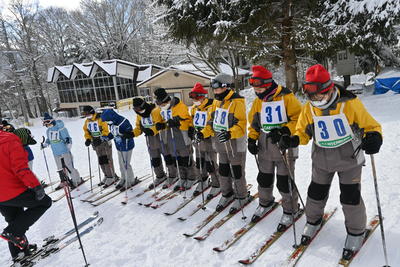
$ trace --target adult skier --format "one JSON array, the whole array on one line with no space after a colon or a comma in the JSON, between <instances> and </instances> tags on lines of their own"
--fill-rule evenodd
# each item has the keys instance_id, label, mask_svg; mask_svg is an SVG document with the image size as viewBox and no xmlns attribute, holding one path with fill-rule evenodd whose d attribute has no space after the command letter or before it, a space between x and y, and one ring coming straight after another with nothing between
<instances>
[{"instance_id":1,"label":"adult skier","mask_svg":"<svg viewBox=\"0 0 400 267\"><path fill-rule=\"evenodd\" d=\"M259 171L257 178L259 197L259 204L253 216L252 221L256 221L263 217L272 207L274 202L273 191L273 186L275 178L275 168L276 172L277 187L282 197L283 214L278 227L278 231L282 231L292 223L292 213L296 214L299 210L298 205L298 194L296 190L292 190L293 196L290 194L289 185L289 172L282 158L282 155L277 144L283 134L290 136L294 132L298 117L301 111L301 104L290 90L280 85L276 84L272 77L272 73L262 66L252 66L253 73L249 81L257 97L254 101L248 115L249 125L248 149L251 154L258 155ZM294 171L295 160L298 156L298 148L290 148L288 155L289 165Z\"/></svg>"},{"instance_id":2,"label":"adult skier","mask_svg":"<svg viewBox=\"0 0 400 267\"><path fill-rule=\"evenodd\" d=\"M210 110L210 117L204 129L196 133L195 137L198 142L215 134L218 140L214 144L219 157L219 179L222 196L216 208L217 212L223 210L235 197L235 200L229 212L234 213L241 209L250 199L246 187L245 171L246 153L246 138L247 134L246 129L247 122L245 101L243 97L233 91L233 77L227 74L221 73L211 80L211 86L213 89L216 101L213 104Z\"/></svg>"},{"instance_id":3,"label":"adult skier","mask_svg":"<svg viewBox=\"0 0 400 267\"><path fill-rule=\"evenodd\" d=\"M304 228L301 244L308 244L321 226L322 218L329 193L330 186L335 173L339 175L340 191L340 200L344 214L347 234L343 252L343 259L349 258L358 251L363 243L366 225L366 212L360 189L361 185L361 173L365 158L360 149L365 150L366 154L373 154L378 153L382 143L382 132L380 124L369 114L359 99L352 93L335 84L331 80L329 72L322 65L318 64L312 66L307 70L302 90L309 100L305 105L299 117L294 136L282 135L279 144L282 149L297 147L299 144L306 145L312 137L313 141L312 158L312 180L309 186L306 207L307 222Z\"/></svg>"},{"instance_id":4,"label":"adult skier","mask_svg":"<svg viewBox=\"0 0 400 267\"><path fill-rule=\"evenodd\" d=\"M133 130L132 126L128 119L118 114L112 109L105 109L101 115L101 119L109 124L110 133L111 133L118 152L118 156L121 175L121 179L116 186L116 188L122 191L134 185L139 181L134 177L133 170L131 164L132 152L135 145L133 138L134 137Z\"/></svg>"},{"instance_id":5,"label":"adult skier","mask_svg":"<svg viewBox=\"0 0 400 267\"><path fill-rule=\"evenodd\" d=\"M133 131L135 137L141 136L142 132L145 136L148 147L149 155L150 153L151 163L153 168L156 176L154 183L150 184L149 187L151 189L165 181L167 179L162 162L161 156L163 151L162 145L160 141L159 133L155 126L157 123L162 121L160 110L155 104L145 102L142 98L137 97L133 99L133 104L134 110L137 115L136 120L136 125ZM176 177L175 171L176 173L176 168L172 169L167 172L172 173L172 177Z\"/></svg>"},{"instance_id":6,"label":"adult skier","mask_svg":"<svg viewBox=\"0 0 400 267\"><path fill-rule=\"evenodd\" d=\"M77 169L74 167L72 154L70 150L72 145L72 139L69 134L68 130L64 127L64 123L60 120L56 120L45 111L43 121L43 125L47 128L46 135L47 137L44 143L41 144L41 150L49 146L51 147L61 181L62 181L65 176L69 177L71 189L78 187L83 181ZM63 187L62 182L56 187L57 191Z\"/></svg>"},{"instance_id":7,"label":"adult skier","mask_svg":"<svg viewBox=\"0 0 400 267\"><path fill-rule=\"evenodd\" d=\"M100 114L96 112L92 106L84 106L82 114L86 119L83 127L85 142L85 146L92 146L96 153L98 157L98 161L101 168L104 174L104 177L99 186L107 187L114 183L118 178L115 174L113 161L112 154L112 146L110 142L113 136L110 133L107 123L102 120Z\"/></svg>"},{"instance_id":8,"label":"adult skier","mask_svg":"<svg viewBox=\"0 0 400 267\"><path fill-rule=\"evenodd\" d=\"M160 113L163 120L160 122L156 123L156 129L160 132L165 148L165 158L168 169L172 168L177 160L178 164L180 179L174 189L176 191L189 189L194 184L196 180L194 176L191 159L191 142L188 136L188 130L191 125L191 118L187 107L178 97L170 97L164 88L159 88L155 90L154 94L156 98L156 103L160 108ZM175 182L173 179L167 180L168 186Z\"/></svg>"},{"instance_id":9,"label":"adult skier","mask_svg":"<svg viewBox=\"0 0 400 267\"><path fill-rule=\"evenodd\" d=\"M8 241L9 248L11 255L14 260L27 255L37 246L29 245L26 235L27 230L37 221L52 204L51 198L46 195L44 190L39 181L28 167L27 153L24 149L20 140L15 134L0 131L0 212L3 216L8 224L1 234L0 237Z\"/></svg>"},{"instance_id":10,"label":"adult skier","mask_svg":"<svg viewBox=\"0 0 400 267\"><path fill-rule=\"evenodd\" d=\"M208 177L211 176L211 189L206 199L211 199L220 192L220 187L217 172L218 174L217 155L213 147L213 137L212 135L196 145L196 166L200 174L200 180L193 194L197 195L208 186L209 181ZM202 130L207 125L207 118L211 115L209 111L215 99L207 98L208 93L200 83L196 83L189 94L189 96L193 101L193 105L190 112L193 120L193 127L189 127L189 137L194 140L195 133Z\"/></svg>"}]
</instances>

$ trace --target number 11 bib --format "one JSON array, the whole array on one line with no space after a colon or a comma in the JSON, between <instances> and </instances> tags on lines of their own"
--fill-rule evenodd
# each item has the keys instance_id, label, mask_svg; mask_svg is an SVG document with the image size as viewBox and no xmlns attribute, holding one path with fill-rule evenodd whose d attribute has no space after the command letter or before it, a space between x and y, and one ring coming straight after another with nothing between
<instances>
[{"instance_id":1,"label":"number 11 bib","mask_svg":"<svg viewBox=\"0 0 400 267\"><path fill-rule=\"evenodd\" d=\"M352 140L354 135L346 117L343 111L345 103L343 103L339 114L335 115L325 116L315 116L314 112L312 107L310 107L314 122L315 140L316 145L320 147L327 148L335 148L339 147Z\"/></svg>"},{"instance_id":2,"label":"number 11 bib","mask_svg":"<svg viewBox=\"0 0 400 267\"><path fill-rule=\"evenodd\" d=\"M288 121L285 107L283 99L279 101L265 102L262 103L261 117L260 121L261 121L262 130L265 132L269 132L271 129L280 127L280 126Z\"/></svg>"}]
</instances>

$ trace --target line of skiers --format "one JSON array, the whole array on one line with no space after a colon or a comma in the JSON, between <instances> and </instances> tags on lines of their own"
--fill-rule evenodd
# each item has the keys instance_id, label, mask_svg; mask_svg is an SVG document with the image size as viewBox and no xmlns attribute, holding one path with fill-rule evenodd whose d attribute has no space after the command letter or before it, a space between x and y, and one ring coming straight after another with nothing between
<instances>
[{"instance_id":1,"label":"line of skiers","mask_svg":"<svg viewBox=\"0 0 400 267\"><path fill-rule=\"evenodd\" d=\"M161 88L154 91L155 103L148 103L140 98L133 98L133 106L136 116L135 129L127 119L119 115L112 109L97 111L91 106L84 107L82 114L87 118L83 127L86 146L92 146L96 152L104 177L100 185L107 187L115 183L117 188L124 190L137 182L130 163L134 146L134 138L144 134L156 178L149 188L162 184L163 189L171 187L176 191L189 189L197 183L193 194L198 195L210 186L207 200L223 193L216 207L217 212L233 202L229 212L236 213L251 199L247 187L245 170L247 150L255 156L259 170L257 178L259 197L259 203L251 220L257 221L271 209L274 202L273 187L275 180L282 199L283 213L276 230L282 231L292 224L293 220L300 211L299 194L292 178L300 144L305 145L313 138L312 156L312 177L308 190L305 211L307 219L301 242L307 245L320 228L333 176L338 173L341 193L340 199L345 217L347 236L343 252L355 252L361 247L366 228L366 210L360 192L362 167L365 161L362 149L368 154L376 154L382 144L382 128L367 111L361 102L355 95L332 82L329 72L321 65L317 64L307 70L302 91L308 100L303 106L291 91L283 86L276 84L270 71L261 66L252 66L252 76L249 81L257 97L254 101L247 116L245 99L235 92L233 77L222 73L212 79L210 84L216 99L211 99L201 84L196 83L188 96L194 101L190 110L179 98L169 96L165 89ZM47 128L47 138L41 147L51 146L59 171L66 167L73 187L83 182L74 166L70 147L72 140L62 122L46 114L43 121ZM114 172L111 142L112 138L117 148L121 179ZM164 170L162 158L167 166Z\"/></svg>"}]
</instances>

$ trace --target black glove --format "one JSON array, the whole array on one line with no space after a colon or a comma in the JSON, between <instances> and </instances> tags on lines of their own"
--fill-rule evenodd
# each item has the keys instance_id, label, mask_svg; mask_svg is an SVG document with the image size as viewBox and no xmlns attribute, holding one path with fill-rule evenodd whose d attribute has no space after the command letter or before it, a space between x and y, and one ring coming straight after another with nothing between
<instances>
[{"instance_id":1,"label":"black glove","mask_svg":"<svg viewBox=\"0 0 400 267\"><path fill-rule=\"evenodd\" d=\"M100 145L101 145L102 141L100 137L94 137L92 142L94 147L96 147Z\"/></svg>"},{"instance_id":2,"label":"black glove","mask_svg":"<svg viewBox=\"0 0 400 267\"><path fill-rule=\"evenodd\" d=\"M45 191L42 185L39 185L35 187L34 186L33 191L34 191L36 200L40 201L41 200L46 196Z\"/></svg>"},{"instance_id":3,"label":"black glove","mask_svg":"<svg viewBox=\"0 0 400 267\"><path fill-rule=\"evenodd\" d=\"M248 138L248 149L251 154L255 155L257 154L259 150L256 141L257 143L257 141L251 138Z\"/></svg>"},{"instance_id":4,"label":"black glove","mask_svg":"<svg viewBox=\"0 0 400 267\"><path fill-rule=\"evenodd\" d=\"M142 129L142 130L146 137L147 136L154 136L154 133L152 129L148 128L146 128Z\"/></svg>"},{"instance_id":5,"label":"black glove","mask_svg":"<svg viewBox=\"0 0 400 267\"><path fill-rule=\"evenodd\" d=\"M65 140L66 145L67 144L71 144L72 142L71 138L70 137L66 137Z\"/></svg>"},{"instance_id":6,"label":"black glove","mask_svg":"<svg viewBox=\"0 0 400 267\"><path fill-rule=\"evenodd\" d=\"M159 122L157 123L156 124L156 128L158 131L163 130L166 128L166 123Z\"/></svg>"},{"instance_id":7,"label":"black glove","mask_svg":"<svg viewBox=\"0 0 400 267\"><path fill-rule=\"evenodd\" d=\"M189 127L188 132L188 136L192 141L195 137L195 133L196 131L194 127Z\"/></svg>"},{"instance_id":8,"label":"black glove","mask_svg":"<svg viewBox=\"0 0 400 267\"><path fill-rule=\"evenodd\" d=\"M90 146L91 142L92 143L91 139L86 139L85 144L85 146L88 146L86 147Z\"/></svg>"},{"instance_id":9,"label":"black glove","mask_svg":"<svg viewBox=\"0 0 400 267\"><path fill-rule=\"evenodd\" d=\"M279 128L274 128L268 133L268 137L272 138L271 139L271 142L274 144L278 143L280 140L282 135Z\"/></svg>"},{"instance_id":10,"label":"black glove","mask_svg":"<svg viewBox=\"0 0 400 267\"><path fill-rule=\"evenodd\" d=\"M203 139L204 141L204 136L202 132L199 131L195 133L194 139L195 143L200 143Z\"/></svg>"},{"instance_id":11,"label":"black glove","mask_svg":"<svg viewBox=\"0 0 400 267\"><path fill-rule=\"evenodd\" d=\"M218 138L220 143L222 143L226 142L231 139L231 135L229 131L224 131L226 130L219 132L217 135Z\"/></svg>"},{"instance_id":12,"label":"black glove","mask_svg":"<svg viewBox=\"0 0 400 267\"><path fill-rule=\"evenodd\" d=\"M127 139L129 139L134 138L134 134L131 130L130 132L126 132L122 133L122 138Z\"/></svg>"},{"instance_id":13,"label":"black glove","mask_svg":"<svg viewBox=\"0 0 400 267\"><path fill-rule=\"evenodd\" d=\"M170 128L175 127L179 127L181 125L179 119L177 118L172 118L174 119L169 119L167 122L167 123Z\"/></svg>"},{"instance_id":14,"label":"black glove","mask_svg":"<svg viewBox=\"0 0 400 267\"><path fill-rule=\"evenodd\" d=\"M379 152L381 146L383 141L382 139L382 135L378 132L367 132L365 136L362 140L362 149L366 151L364 152L367 154L375 154Z\"/></svg>"},{"instance_id":15,"label":"black glove","mask_svg":"<svg viewBox=\"0 0 400 267\"><path fill-rule=\"evenodd\" d=\"M279 148L283 151L289 148L294 148L298 146L300 141L298 136L296 135L292 136L286 135L282 135L278 144Z\"/></svg>"}]
</instances>

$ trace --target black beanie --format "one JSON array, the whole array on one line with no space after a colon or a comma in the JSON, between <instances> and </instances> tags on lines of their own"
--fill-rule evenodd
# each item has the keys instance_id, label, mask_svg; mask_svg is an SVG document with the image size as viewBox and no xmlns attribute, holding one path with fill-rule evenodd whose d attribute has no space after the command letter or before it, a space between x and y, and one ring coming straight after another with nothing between
<instances>
[{"instance_id":1,"label":"black beanie","mask_svg":"<svg viewBox=\"0 0 400 267\"><path fill-rule=\"evenodd\" d=\"M133 98L132 103L133 103L133 107L136 108L144 109L145 103L145 102L142 98L136 97L138 98Z\"/></svg>"},{"instance_id":2,"label":"black beanie","mask_svg":"<svg viewBox=\"0 0 400 267\"><path fill-rule=\"evenodd\" d=\"M167 102L171 100L171 99L164 88L159 88L154 91L154 94L156 98L156 103L159 104Z\"/></svg>"},{"instance_id":3,"label":"black beanie","mask_svg":"<svg viewBox=\"0 0 400 267\"><path fill-rule=\"evenodd\" d=\"M84 106L83 109L83 113L88 114L95 114L95 111L93 107L88 105L86 106Z\"/></svg>"}]
</instances>

